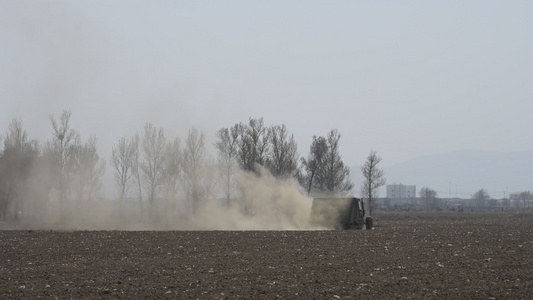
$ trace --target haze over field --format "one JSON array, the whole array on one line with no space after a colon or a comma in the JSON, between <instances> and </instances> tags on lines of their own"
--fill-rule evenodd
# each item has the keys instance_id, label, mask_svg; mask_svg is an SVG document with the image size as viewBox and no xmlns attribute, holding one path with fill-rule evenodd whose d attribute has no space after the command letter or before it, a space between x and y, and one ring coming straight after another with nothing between
<instances>
[{"instance_id":1,"label":"haze over field","mask_svg":"<svg viewBox=\"0 0 533 300\"><path fill-rule=\"evenodd\" d=\"M48 140L52 132L48 116L67 109L73 112L72 125L85 140L94 133L103 157L109 160L112 146L123 136L130 136L148 122L164 127L169 136L185 137L193 125L204 132L209 146L214 143L216 130L262 116L266 124L285 124L297 141L300 154L306 156L313 135L323 135L335 127L341 134L341 153L346 165L360 167L371 148L380 152L384 166L393 166L415 158L469 149L515 154L533 149L529 121L533 107L533 86L529 82L533 75L532 1L407 2L365 2L271 1L263 3L244 1L205 2L191 1L168 2L164 1L1 1L0 8L0 133L4 132L13 117L21 117L31 138ZM396 177L392 168L389 181L420 185L421 174L398 171L403 177ZM462 185L457 178L439 178L440 185L431 188L447 191L447 185ZM517 178L528 178L533 171L530 167L514 170L493 169L512 173ZM498 187L478 186L502 190L513 182L502 182ZM356 190L360 187L359 174L353 174ZM531 155L521 156L530 165ZM435 170L429 175L438 177L440 171ZM474 174L472 168L461 174Z\"/></svg>"}]
</instances>

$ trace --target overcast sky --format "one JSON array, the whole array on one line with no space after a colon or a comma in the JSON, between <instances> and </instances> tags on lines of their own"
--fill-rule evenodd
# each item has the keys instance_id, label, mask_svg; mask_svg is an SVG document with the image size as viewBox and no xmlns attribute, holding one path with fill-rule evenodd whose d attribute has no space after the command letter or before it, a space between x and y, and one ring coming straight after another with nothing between
<instances>
[{"instance_id":1,"label":"overcast sky","mask_svg":"<svg viewBox=\"0 0 533 300\"><path fill-rule=\"evenodd\" d=\"M383 157L383 164L391 165L420 156L466 149L498 151L517 151L533 149L530 121L533 115L533 1L130 1L2 1L0 5L0 128L2 135L13 117L21 117L31 138L49 139L52 131L48 116L67 109L72 111L72 125L86 140L91 133L97 136L103 153L109 155L111 147L120 138L141 130L147 121L164 127L168 136L180 136L183 140L192 126L202 129L212 144L216 130L262 116L267 125L286 125L297 140L300 154L307 155L312 135L324 135L333 128L340 130L342 154L346 165L361 165L372 147Z\"/></svg>"}]
</instances>

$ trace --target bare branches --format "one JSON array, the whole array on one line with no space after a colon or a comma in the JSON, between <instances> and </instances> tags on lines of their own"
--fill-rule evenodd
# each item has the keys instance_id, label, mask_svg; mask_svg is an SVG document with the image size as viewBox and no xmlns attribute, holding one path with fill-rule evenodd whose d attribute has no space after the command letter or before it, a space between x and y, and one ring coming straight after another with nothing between
<instances>
[{"instance_id":1,"label":"bare branches","mask_svg":"<svg viewBox=\"0 0 533 300\"><path fill-rule=\"evenodd\" d=\"M38 149L37 142L28 140L27 134L20 119L13 119L9 125L8 130L4 139L4 148L0 155L0 219L5 219L9 216L17 219L19 211L25 203L24 202L30 201L29 197L30 189L29 182L31 178L31 172L38 157Z\"/></svg>"},{"instance_id":2,"label":"bare branches","mask_svg":"<svg viewBox=\"0 0 533 300\"><path fill-rule=\"evenodd\" d=\"M142 159L140 166L142 173L142 181L148 192L148 202L153 203L157 196L163 179L165 158L164 152L166 143L163 127L157 128L152 123L147 123L144 128L144 136L142 140Z\"/></svg>"},{"instance_id":3,"label":"bare branches","mask_svg":"<svg viewBox=\"0 0 533 300\"><path fill-rule=\"evenodd\" d=\"M97 140L95 136L91 135L89 139L86 143L82 144L81 143L72 145L69 151L70 152L68 164L69 173L71 174L71 183L75 191L76 202L80 205L86 200L90 202L101 187L101 177L103 176L105 169L105 162L99 157L97 149Z\"/></svg>"},{"instance_id":4,"label":"bare branches","mask_svg":"<svg viewBox=\"0 0 533 300\"><path fill-rule=\"evenodd\" d=\"M264 125L262 118L258 119L254 119L250 118L247 125L241 124L243 123L236 124L232 130L239 132L240 138L238 144L238 154L237 158L242 170L257 172L255 168L255 164L264 165L266 154L268 147L268 142L269 138L267 129Z\"/></svg>"},{"instance_id":5,"label":"bare branches","mask_svg":"<svg viewBox=\"0 0 533 300\"><path fill-rule=\"evenodd\" d=\"M122 137L117 144L113 146L112 151L111 163L114 169L114 177L119 189L119 202L122 204L131 184L135 174L136 160L136 152L138 152L138 143L134 137L130 138Z\"/></svg>"},{"instance_id":6,"label":"bare branches","mask_svg":"<svg viewBox=\"0 0 533 300\"><path fill-rule=\"evenodd\" d=\"M227 207L231 206L231 200L235 187L235 174L237 166L236 160L237 156L239 136L239 130L234 126L229 129L225 128L220 129L217 133L218 140L215 144L218 154L218 163L222 188L225 195Z\"/></svg>"},{"instance_id":7,"label":"bare branches","mask_svg":"<svg viewBox=\"0 0 533 300\"><path fill-rule=\"evenodd\" d=\"M307 190L308 196L311 192L320 193L326 193L335 195L347 193L353 188L353 184L350 179L349 174L350 172L348 167L344 165L339 149L339 145L340 135L335 128L329 132L327 138L314 136L309 155L307 159L302 159L302 164L305 174L300 178L300 182Z\"/></svg>"},{"instance_id":8,"label":"bare branches","mask_svg":"<svg viewBox=\"0 0 533 300\"><path fill-rule=\"evenodd\" d=\"M371 216L373 203L372 204L373 199L377 196L378 188L386 184L386 178L385 180L383 169L379 168L378 165L382 159L375 150L371 150L364 164L361 168L362 174L365 179L362 188L362 192L363 196L367 198L369 203L369 213Z\"/></svg>"},{"instance_id":9,"label":"bare branches","mask_svg":"<svg viewBox=\"0 0 533 300\"><path fill-rule=\"evenodd\" d=\"M205 180L207 174L205 168L206 164L205 149L205 139L203 133L199 132L196 128L192 128L189 132L183 152L183 165L184 179L183 183L186 194L190 202L190 207L193 214L197 212L199 204L208 193L206 188L204 178Z\"/></svg>"},{"instance_id":10,"label":"bare branches","mask_svg":"<svg viewBox=\"0 0 533 300\"><path fill-rule=\"evenodd\" d=\"M165 161L163 173L163 187L165 191L166 204L167 211L174 207L176 197L179 187L180 181L182 177L182 152L180 143L180 139L176 137L173 141L167 143L165 150Z\"/></svg>"},{"instance_id":11,"label":"bare branches","mask_svg":"<svg viewBox=\"0 0 533 300\"><path fill-rule=\"evenodd\" d=\"M269 128L270 146L265 165L269 169L273 176L279 179L286 179L293 175L297 169L298 158L297 147L293 135L288 136L288 131L285 125L273 126Z\"/></svg>"},{"instance_id":12,"label":"bare branches","mask_svg":"<svg viewBox=\"0 0 533 300\"><path fill-rule=\"evenodd\" d=\"M485 207L490 199L490 197L488 193L485 189L480 189L471 197L474 202L474 205L481 208Z\"/></svg>"},{"instance_id":13,"label":"bare branches","mask_svg":"<svg viewBox=\"0 0 533 300\"><path fill-rule=\"evenodd\" d=\"M61 212L62 218L66 218L69 210L68 198L72 188L68 181L70 177L69 171L67 163L71 159L70 157L73 153L72 146L80 143L79 134L71 128L69 123L71 115L71 111L64 110L57 121L54 116L50 115L53 131L53 137L49 147L51 151L51 156L54 160L53 166L55 167L55 187L59 196L59 201L61 204Z\"/></svg>"},{"instance_id":14,"label":"bare branches","mask_svg":"<svg viewBox=\"0 0 533 300\"><path fill-rule=\"evenodd\" d=\"M427 209L439 209L439 202L437 198L437 192L427 187L423 187L419 192L420 199L421 198L424 202L424 204Z\"/></svg>"},{"instance_id":15,"label":"bare branches","mask_svg":"<svg viewBox=\"0 0 533 300\"><path fill-rule=\"evenodd\" d=\"M305 175L301 176L300 183L306 188L308 196L310 195L313 187L318 188L315 178L319 172L323 165L324 158L327 154L328 150L327 140L323 137L319 137L313 136L313 140L310 148L310 152L307 159L302 158L301 162L304 169Z\"/></svg>"}]
</instances>

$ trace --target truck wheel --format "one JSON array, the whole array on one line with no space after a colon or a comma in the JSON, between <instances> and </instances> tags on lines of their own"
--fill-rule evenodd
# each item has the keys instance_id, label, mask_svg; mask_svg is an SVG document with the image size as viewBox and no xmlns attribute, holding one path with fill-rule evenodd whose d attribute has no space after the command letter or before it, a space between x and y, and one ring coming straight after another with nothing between
<instances>
[{"instance_id":1,"label":"truck wheel","mask_svg":"<svg viewBox=\"0 0 533 300\"><path fill-rule=\"evenodd\" d=\"M373 221L372 217L367 217L365 220L366 229L372 229L373 227Z\"/></svg>"}]
</instances>

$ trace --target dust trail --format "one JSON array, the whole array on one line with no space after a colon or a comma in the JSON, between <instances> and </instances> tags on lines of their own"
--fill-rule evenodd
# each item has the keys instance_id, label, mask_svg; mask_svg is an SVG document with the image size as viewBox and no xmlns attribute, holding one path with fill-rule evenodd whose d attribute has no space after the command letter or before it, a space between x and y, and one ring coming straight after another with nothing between
<instances>
[{"instance_id":1,"label":"dust trail","mask_svg":"<svg viewBox=\"0 0 533 300\"><path fill-rule=\"evenodd\" d=\"M227 209L214 202L210 202L202 207L199 214L190 221L196 228L215 229L262 230L287 230L310 229L309 220L311 209L312 199L305 196L300 192L297 182L293 180L282 181L275 178L264 168L258 166L259 175L248 172L240 171L237 176L238 187L241 192L241 198L238 204ZM251 207L250 211L244 213L242 207Z\"/></svg>"},{"instance_id":2,"label":"dust trail","mask_svg":"<svg viewBox=\"0 0 533 300\"><path fill-rule=\"evenodd\" d=\"M238 171L236 180L239 197L234 201L234 205L228 206L221 201L212 197L201 202L195 214L189 213L184 210L183 200L170 207L161 199L152 204L152 208L148 210L148 203L143 203L145 210L141 212L136 200L121 206L117 201L99 199L76 201L72 198L67 202L60 203L57 197L53 197L53 193L45 195L39 195L47 190L38 191L39 186L34 184L34 201L25 203L22 219L9 225L0 224L1 228L25 229L89 230L296 230L313 229L309 224L312 200L302 194L296 181L292 179L288 180L280 180L273 177L268 170L258 166L258 174L242 171Z\"/></svg>"}]
</instances>

